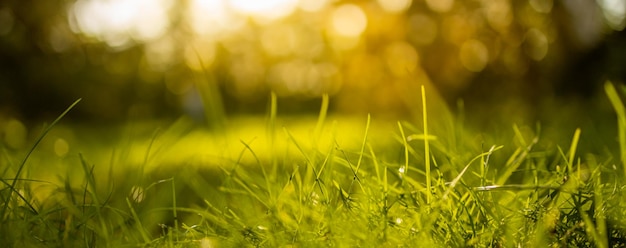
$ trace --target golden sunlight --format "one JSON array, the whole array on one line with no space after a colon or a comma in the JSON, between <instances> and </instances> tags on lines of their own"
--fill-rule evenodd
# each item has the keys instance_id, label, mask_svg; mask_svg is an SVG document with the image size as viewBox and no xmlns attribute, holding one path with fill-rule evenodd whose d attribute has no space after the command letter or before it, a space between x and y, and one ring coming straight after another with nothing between
<instances>
[{"instance_id":1,"label":"golden sunlight","mask_svg":"<svg viewBox=\"0 0 626 248\"><path fill-rule=\"evenodd\" d=\"M322 10L328 4L329 0L300 0L299 3L299 8L304 11L309 12L316 12Z\"/></svg>"},{"instance_id":2,"label":"golden sunlight","mask_svg":"<svg viewBox=\"0 0 626 248\"><path fill-rule=\"evenodd\" d=\"M457 97L465 93L462 89L494 70L505 70L512 81L523 81L526 74L531 73L534 63L561 63L568 55L559 46L571 45L571 49L591 49L604 32L623 29L626 24L626 4L618 0L599 0L595 3L565 3L558 5L552 0L528 0L524 1L498 0L473 2L449 0L380 0L354 1L316 0L197 0L182 1L167 0L75 0L68 9L70 27L82 40L63 39L61 31L52 28L50 41L52 49L58 53L66 51L75 43L101 43L119 54L100 58L106 71L121 78L115 82L129 82L133 77L121 77L135 71L129 63L139 63L140 79L154 87L161 86L177 98L189 97L195 90L190 72L207 72L217 88L230 98L248 103L262 100L269 90L281 96L298 96L317 97L328 93L355 106L373 104L377 101L371 97L361 105L352 100L362 95L377 96L387 102L400 101L390 96L397 94L381 81L397 87L414 82L407 79L420 74L431 79L444 96ZM0 11L0 31L11 28L1 22L12 18L10 12ZM140 58L133 60L124 51L139 50ZM579 16L589 12L589 17L570 19L566 16ZM597 14L586 10L595 6Z\"/></svg>"},{"instance_id":3,"label":"golden sunlight","mask_svg":"<svg viewBox=\"0 0 626 248\"><path fill-rule=\"evenodd\" d=\"M460 50L460 60L464 67L470 71L479 72L483 70L487 64L488 60L488 51L485 45L480 41L472 39L463 43Z\"/></svg>"},{"instance_id":4,"label":"golden sunlight","mask_svg":"<svg viewBox=\"0 0 626 248\"><path fill-rule=\"evenodd\" d=\"M340 6L334 10L331 19L332 27L335 32L340 35L350 37L358 37L364 32L367 25L367 18L365 14L361 8L353 4L345 4Z\"/></svg>"},{"instance_id":5,"label":"golden sunlight","mask_svg":"<svg viewBox=\"0 0 626 248\"><path fill-rule=\"evenodd\" d=\"M406 11L411 5L412 1L412 0L377 0L378 4L386 11L392 13L398 13Z\"/></svg>"},{"instance_id":6,"label":"golden sunlight","mask_svg":"<svg viewBox=\"0 0 626 248\"><path fill-rule=\"evenodd\" d=\"M122 47L130 45L133 41L142 42L147 42L156 39L165 33L170 23L168 13L173 1L165 0L122 0L96 1L78 0L74 5L70 13L70 20L71 26L74 32L80 32L103 41L112 47Z\"/></svg>"},{"instance_id":7,"label":"golden sunlight","mask_svg":"<svg viewBox=\"0 0 626 248\"><path fill-rule=\"evenodd\" d=\"M224 32L237 30L245 24L241 19L235 17L229 10L227 3L222 0L192 0L188 7L188 25L190 25L194 33L198 35L213 36L221 36Z\"/></svg>"},{"instance_id":8,"label":"golden sunlight","mask_svg":"<svg viewBox=\"0 0 626 248\"><path fill-rule=\"evenodd\" d=\"M230 0L229 2L234 11L249 16L253 17L257 21L262 22L266 22L276 20L285 17L289 15L294 11L297 6L297 0L266 0L262 1L252 0Z\"/></svg>"},{"instance_id":9,"label":"golden sunlight","mask_svg":"<svg viewBox=\"0 0 626 248\"><path fill-rule=\"evenodd\" d=\"M623 30L626 25L626 2L622 0L602 0L598 1L603 11L606 20L608 25L613 29L619 31Z\"/></svg>"}]
</instances>

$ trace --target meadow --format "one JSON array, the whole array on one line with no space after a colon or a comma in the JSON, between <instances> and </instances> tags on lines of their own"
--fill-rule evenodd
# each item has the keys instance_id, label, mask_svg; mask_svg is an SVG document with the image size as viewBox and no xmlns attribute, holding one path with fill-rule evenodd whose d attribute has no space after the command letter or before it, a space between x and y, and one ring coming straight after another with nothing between
<instances>
[{"instance_id":1,"label":"meadow","mask_svg":"<svg viewBox=\"0 0 626 248\"><path fill-rule=\"evenodd\" d=\"M604 93L615 114L605 120L589 120L612 123L615 130L602 130L604 136L584 127L544 128L540 122L535 125L503 124L496 133L478 132L464 126L461 113L443 123L436 117L442 113L430 110L426 103L427 94L422 87L422 114L418 120L383 121L375 116L343 116L328 113L329 97L323 96L318 116L281 116L277 109L280 102L272 95L267 115L230 118L224 127L210 130L185 117L169 122L138 122L106 127L87 127L63 122L78 100L49 124L43 126L27 149L13 149L0 143L0 247L416 247L626 247L626 199L623 193L626 161L626 111L621 97L626 90L607 82Z\"/></svg>"}]
</instances>

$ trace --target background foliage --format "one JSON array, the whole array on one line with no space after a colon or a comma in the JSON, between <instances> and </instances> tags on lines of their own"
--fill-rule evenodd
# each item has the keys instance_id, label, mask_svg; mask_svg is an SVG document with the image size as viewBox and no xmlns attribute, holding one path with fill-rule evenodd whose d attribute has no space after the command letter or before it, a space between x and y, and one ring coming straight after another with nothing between
<instances>
[{"instance_id":1,"label":"background foliage","mask_svg":"<svg viewBox=\"0 0 626 248\"><path fill-rule=\"evenodd\" d=\"M331 111L346 113L373 113L402 116L413 111L421 84L438 91L447 105L456 108L458 99L464 99L467 110L477 113L505 112L525 118L537 118L536 110L546 101L593 97L605 78L623 81L625 71L622 66L626 52L623 32L626 8L622 1L508 1L453 1L410 0L348 1L275 0L257 4L249 1L191 0L185 1L97 0L55 0L42 2L9 0L0 3L0 116L30 121L53 118L55 112L78 98L86 99L73 116L82 120L118 121L134 118L176 117L182 113L219 119L220 113L264 113L270 90L276 92L287 103L284 111L296 113L315 111L316 99L323 94L331 94Z\"/></svg>"}]
</instances>

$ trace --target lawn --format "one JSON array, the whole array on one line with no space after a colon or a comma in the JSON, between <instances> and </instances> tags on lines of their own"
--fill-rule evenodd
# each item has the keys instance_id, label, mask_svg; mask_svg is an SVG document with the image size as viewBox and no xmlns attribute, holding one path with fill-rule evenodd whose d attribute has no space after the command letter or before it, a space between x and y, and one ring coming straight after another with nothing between
<instances>
[{"instance_id":1,"label":"lawn","mask_svg":"<svg viewBox=\"0 0 626 248\"><path fill-rule=\"evenodd\" d=\"M620 96L625 90L606 83L606 98L618 116L589 122L613 123L614 130L599 130L590 126L577 126L573 120L556 120L552 123L568 123L574 126L505 124L491 134L466 128L459 116L441 124L440 112L429 109L422 88L423 114L412 120L387 120L368 115L356 116L327 114L329 97L323 97L319 116L281 116L277 109L278 102L273 96L267 116L230 117L223 128L210 129L184 116L174 121L133 122L118 126L92 127L64 122L65 115L71 115L71 106L50 124L44 126L28 148L16 149L0 144L0 218L0 247L315 247L324 246L349 247L467 247L621 247L626 246L626 199L623 192L626 160L626 114Z\"/></svg>"}]
</instances>

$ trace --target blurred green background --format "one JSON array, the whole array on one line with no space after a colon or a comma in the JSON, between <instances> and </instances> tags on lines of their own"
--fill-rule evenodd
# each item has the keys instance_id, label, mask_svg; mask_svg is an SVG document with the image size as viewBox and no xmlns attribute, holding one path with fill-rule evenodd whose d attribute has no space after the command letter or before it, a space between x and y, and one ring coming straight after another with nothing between
<instances>
[{"instance_id":1,"label":"blurred green background","mask_svg":"<svg viewBox=\"0 0 626 248\"><path fill-rule=\"evenodd\" d=\"M555 102L585 102L601 93L600 85L608 78L621 83L626 77L626 35L623 30L626 24L626 3L622 0L575 1L543 0L467 0L370 0L350 1L328 0L275 0L257 1L235 0L55 0L39 1L5 0L0 3L0 121L18 120L29 125L52 119L77 98L84 98L68 118L88 122L117 123L135 119L158 119L189 115L200 120L221 118L225 115L265 114L271 91L278 95L282 113L317 113L320 95L330 94L331 112L341 114L372 114L399 119L420 109L420 86L425 85L433 97L440 96L440 102L454 110L461 106L469 113L495 114L506 113L513 118L536 119L542 116L537 110Z\"/></svg>"}]
</instances>

